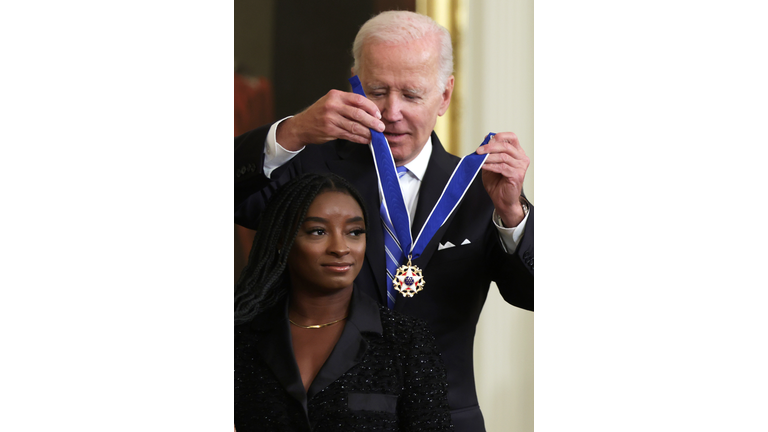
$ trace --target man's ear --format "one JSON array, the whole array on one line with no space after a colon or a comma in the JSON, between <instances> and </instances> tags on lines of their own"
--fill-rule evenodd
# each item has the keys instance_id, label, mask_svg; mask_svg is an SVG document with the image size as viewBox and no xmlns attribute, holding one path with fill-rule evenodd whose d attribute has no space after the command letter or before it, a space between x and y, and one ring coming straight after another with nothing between
<instances>
[{"instance_id":1,"label":"man's ear","mask_svg":"<svg viewBox=\"0 0 768 432\"><path fill-rule=\"evenodd\" d=\"M452 75L448 78L445 89L441 96L441 102L440 107L438 113L439 116L443 116L447 110L449 106L454 86L454 76Z\"/></svg>"}]
</instances>

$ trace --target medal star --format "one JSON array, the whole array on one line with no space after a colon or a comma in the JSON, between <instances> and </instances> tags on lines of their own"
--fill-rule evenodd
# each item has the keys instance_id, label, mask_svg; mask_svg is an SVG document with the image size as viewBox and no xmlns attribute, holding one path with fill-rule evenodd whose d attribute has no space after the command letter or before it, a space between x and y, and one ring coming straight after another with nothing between
<instances>
[{"instance_id":1,"label":"medal star","mask_svg":"<svg viewBox=\"0 0 768 432\"><path fill-rule=\"evenodd\" d=\"M423 289L424 281L419 268L409 265L405 265L398 269L394 282L396 290L401 293L406 297L411 297L416 293Z\"/></svg>"},{"instance_id":2,"label":"medal star","mask_svg":"<svg viewBox=\"0 0 768 432\"><path fill-rule=\"evenodd\" d=\"M413 290L415 286L420 281L421 277L417 275L409 268L403 273L398 275L397 278L399 282L402 289L409 291Z\"/></svg>"}]
</instances>

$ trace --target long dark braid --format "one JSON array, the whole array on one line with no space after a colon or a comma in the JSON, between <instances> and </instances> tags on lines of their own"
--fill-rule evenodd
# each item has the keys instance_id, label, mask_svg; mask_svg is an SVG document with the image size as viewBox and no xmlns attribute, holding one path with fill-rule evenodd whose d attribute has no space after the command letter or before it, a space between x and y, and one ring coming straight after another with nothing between
<instances>
[{"instance_id":1,"label":"long dark braid","mask_svg":"<svg viewBox=\"0 0 768 432\"><path fill-rule=\"evenodd\" d=\"M321 192L336 191L348 194L356 200L362 209L366 227L368 219L364 203L359 193L344 179L334 174L326 173L307 173L293 179L280 188L270 200L261 215L248 262L235 286L234 325L250 322L255 316L277 303L287 292L285 281L288 256L298 233L300 225L313 201Z\"/></svg>"}]
</instances>

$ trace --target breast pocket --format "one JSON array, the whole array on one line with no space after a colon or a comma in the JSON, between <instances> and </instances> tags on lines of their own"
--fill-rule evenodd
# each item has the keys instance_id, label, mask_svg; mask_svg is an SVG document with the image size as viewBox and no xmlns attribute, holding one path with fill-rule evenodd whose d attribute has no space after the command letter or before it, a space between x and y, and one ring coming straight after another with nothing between
<instances>
[{"instance_id":1,"label":"breast pocket","mask_svg":"<svg viewBox=\"0 0 768 432\"><path fill-rule=\"evenodd\" d=\"M378 411L383 412L396 413L398 395L381 394L350 393L348 397L348 406L350 410L357 411Z\"/></svg>"},{"instance_id":2,"label":"breast pocket","mask_svg":"<svg viewBox=\"0 0 768 432\"><path fill-rule=\"evenodd\" d=\"M476 259L482 256L477 254L481 253L481 252L478 244L471 243L462 245L460 241L454 246L435 251L432 259L438 259L443 262L472 259Z\"/></svg>"}]
</instances>

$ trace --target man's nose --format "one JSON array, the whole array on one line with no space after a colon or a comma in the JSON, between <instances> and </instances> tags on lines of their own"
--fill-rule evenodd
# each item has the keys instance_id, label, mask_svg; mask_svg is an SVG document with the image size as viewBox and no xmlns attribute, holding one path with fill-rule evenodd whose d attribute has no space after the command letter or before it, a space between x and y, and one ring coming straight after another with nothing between
<instances>
[{"instance_id":1,"label":"man's nose","mask_svg":"<svg viewBox=\"0 0 768 432\"><path fill-rule=\"evenodd\" d=\"M394 93L390 93L385 100L383 109L381 110L382 114L382 120L389 122L396 122L402 119L401 106L401 102L398 95Z\"/></svg>"}]
</instances>

